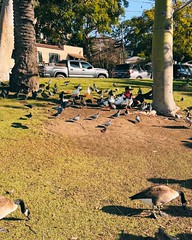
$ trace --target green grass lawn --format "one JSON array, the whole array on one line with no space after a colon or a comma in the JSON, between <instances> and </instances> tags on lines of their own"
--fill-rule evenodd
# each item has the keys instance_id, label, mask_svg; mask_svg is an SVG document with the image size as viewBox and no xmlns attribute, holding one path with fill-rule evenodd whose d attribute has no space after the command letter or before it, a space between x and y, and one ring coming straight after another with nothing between
<instances>
[{"instance_id":1,"label":"green grass lawn","mask_svg":"<svg viewBox=\"0 0 192 240\"><path fill-rule=\"evenodd\" d=\"M52 111L52 107L58 104L58 93L46 100L41 97L37 100L17 98L0 99L0 136L1 142L0 147L1 159L0 164L1 168L0 177L0 194L13 199L22 198L31 212L31 221L25 221L25 217L17 210L1 221L0 227L5 227L10 231L6 233L0 233L0 239L29 240L69 240L111 240L115 239L120 240L126 239L135 240L141 240L148 236L154 236L159 226L168 227L171 235L186 233L182 239L191 239L190 229L192 229L192 209L182 218L175 216L175 221L168 219L153 220L146 217L138 216L141 208L147 207L137 202L128 205L128 191L141 189L145 187L146 177L155 178L157 173L149 172L148 161L155 161L154 155L143 155L138 152L134 154L127 153L120 155L117 164L112 157L107 157L85 152L76 148L75 140L63 135L51 133L45 130L45 125L49 121L48 117ZM57 82L59 91L72 91L77 84L81 82L84 91L89 84L97 83L98 87L104 89L112 87L114 81L118 87L117 93L121 93L128 84L134 88L133 94L137 93L139 86L144 92L150 90L152 80L106 79L70 79L69 86L63 86L64 79L52 79L51 86ZM192 156L190 147L188 151L180 152L162 153L159 157L166 168L161 169L162 176L166 175L164 171L171 171L170 178L191 179L191 164ZM174 86L174 97L177 105L183 110L188 106L192 106L192 87L185 91L178 88L184 81L175 81ZM175 164L180 164L182 169L171 170ZM32 109L25 107L26 102L35 105ZM30 113L34 114L32 119L26 119L25 115ZM189 195L192 187L188 186L187 190ZM179 101L183 95L186 101ZM43 83L49 79L39 79ZM158 163L155 163L154 167L158 169ZM179 209L179 213L183 211Z\"/></svg>"}]
</instances>

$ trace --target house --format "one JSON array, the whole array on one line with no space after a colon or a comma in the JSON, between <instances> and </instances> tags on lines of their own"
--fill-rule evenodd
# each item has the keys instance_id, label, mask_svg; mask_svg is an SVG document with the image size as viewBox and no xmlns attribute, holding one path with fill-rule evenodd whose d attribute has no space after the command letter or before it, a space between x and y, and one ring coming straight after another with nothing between
<instances>
[{"instance_id":1,"label":"house","mask_svg":"<svg viewBox=\"0 0 192 240\"><path fill-rule=\"evenodd\" d=\"M60 61L58 60L69 59L67 60L76 59L85 59L85 57L83 55L83 48L74 46L64 45L59 46L46 44L36 43L38 55L37 54L37 59L38 63L54 63Z\"/></svg>"}]
</instances>

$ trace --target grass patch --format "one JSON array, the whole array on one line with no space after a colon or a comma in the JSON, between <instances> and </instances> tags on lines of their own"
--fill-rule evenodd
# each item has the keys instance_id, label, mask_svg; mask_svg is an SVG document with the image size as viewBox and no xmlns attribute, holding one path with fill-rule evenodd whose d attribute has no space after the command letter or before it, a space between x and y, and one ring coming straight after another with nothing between
<instances>
[{"instance_id":1,"label":"grass patch","mask_svg":"<svg viewBox=\"0 0 192 240\"><path fill-rule=\"evenodd\" d=\"M1 234L6 240L37 239L53 239L62 240L66 239L106 240L121 239L141 240L148 236L153 236L159 226L164 226L169 234L176 235L182 239L191 239L191 226L192 210L190 204L186 214L181 210L179 200L166 207L166 212L172 214L173 218L164 219L160 218L156 221L146 217L150 213L142 210L147 207L139 202L130 202L128 196L145 187L157 182L168 183L180 188L184 187L188 198L191 196L191 148L181 151L180 146L162 151L159 145L158 154L154 151L123 151L124 144L116 151L113 145L108 145L107 155L97 154L91 151L86 151L78 147L81 142L81 138L72 138L64 134L56 134L46 131L45 125L50 121L49 117L53 111L53 106L59 105L58 93L46 100L40 96L37 100L17 98L0 99L0 133L1 143L0 147L1 157L0 187L2 196L11 191L7 196L13 199L22 198L31 211L31 221L26 222L20 211L16 211L0 222L2 227L6 227L10 232ZM57 83L59 92L63 91L71 92L79 82L83 88L82 93L90 85L97 84L100 89L112 88L113 81L118 85L118 93L123 92L126 85L131 85L134 89L133 93L136 94L139 86L145 91L149 91L152 80L108 79L70 79L69 86L63 86L64 79L52 79L51 86ZM191 98L192 90L191 86L187 91L174 91L174 97L177 104L182 110L191 105ZM25 114L33 113L32 119L26 119ZM24 106L28 103L33 104L34 108L30 109ZM176 90L182 82L174 82ZM48 79L40 79L41 83L47 83ZM179 101L183 95L186 101ZM131 142L129 146L134 146L135 142ZM150 141L155 141L152 135Z\"/></svg>"}]
</instances>

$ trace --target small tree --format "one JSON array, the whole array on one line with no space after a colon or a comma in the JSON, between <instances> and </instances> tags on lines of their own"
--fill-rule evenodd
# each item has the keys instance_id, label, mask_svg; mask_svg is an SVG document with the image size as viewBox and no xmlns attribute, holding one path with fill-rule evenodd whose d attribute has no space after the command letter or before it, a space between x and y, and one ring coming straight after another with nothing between
<instances>
[{"instance_id":1,"label":"small tree","mask_svg":"<svg viewBox=\"0 0 192 240\"><path fill-rule=\"evenodd\" d=\"M175 103L173 97L173 11L172 0L155 0L155 16L153 36L152 51L153 76L154 83L153 86L153 108L160 114L168 116L174 116L178 108Z\"/></svg>"},{"instance_id":2,"label":"small tree","mask_svg":"<svg viewBox=\"0 0 192 240\"><path fill-rule=\"evenodd\" d=\"M10 86L12 91L18 92L24 90L26 94L32 91L36 91L38 88L38 73L37 54L35 33L34 26L34 9L33 0L13 0L14 24L14 50L12 56L15 61L15 64L12 70L12 74L10 76Z\"/></svg>"}]
</instances>

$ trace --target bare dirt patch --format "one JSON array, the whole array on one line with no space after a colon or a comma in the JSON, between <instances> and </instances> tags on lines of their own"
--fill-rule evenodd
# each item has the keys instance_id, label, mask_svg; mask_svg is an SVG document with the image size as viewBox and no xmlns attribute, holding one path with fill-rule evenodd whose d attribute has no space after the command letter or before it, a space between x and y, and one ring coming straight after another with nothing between
<instances>
[{"instance_id":1,"label":"bare dirt patch","mask_svg":"<svg viewBox=\"0 0 192 240\"><path fill-rule=\"evenodd\" d=\"M109 121L111 115L118 111L116 110L104 110L85 107L80 109L71 108L65 109L59 117L51 119L50 120L45 127L49 131L53 133L65 135L71 138L78 149L93 154L108 156L115 153L118 155L128 151L131 153L139 152L142 154L146 155L150 152L162 151L169 152L175 151L180 152L192 150L192 128L189 128L183 119L174 119L161 116L152 116L134 109L130 110L128 115L124 115L125 110L121 109L121 113L118 118L112 119L111 124L104 132L102 126L108 119ZM86 120L87 117L98 112L100 113L98 119L94 120ZM69 118L77 116L80 113L80 120L76 122L66 122ZM141 121L140 123L134 123L136 115L140 115Z\"/></svg>"}]
</instances>

